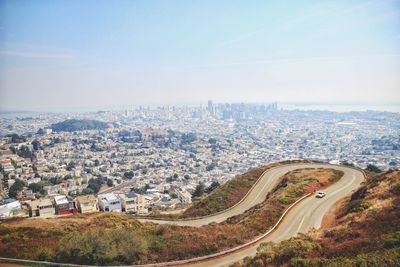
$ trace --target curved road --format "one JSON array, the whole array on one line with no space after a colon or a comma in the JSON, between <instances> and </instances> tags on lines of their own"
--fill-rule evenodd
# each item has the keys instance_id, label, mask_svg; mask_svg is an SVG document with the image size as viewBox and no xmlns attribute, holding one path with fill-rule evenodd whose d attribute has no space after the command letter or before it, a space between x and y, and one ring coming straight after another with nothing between
<instances>
[{"instance_id":1,"label":"curved road","mask_svg":"<svg viewBox=\"0 0 400 267\"><path fill-rule=\"evenodd\" d=\"M219 214L210 216L204 218L182 221L152 220L142 220L145 221L152 221L156 223L165 223L190 226L198 226L205 225L211 222L221 222L232 216L243 213L243 212L266 199L266 196L280 180L283 175L288 172L296 169L307 168L330 168L343 171L344 175L339 181L328 188L324 190L327 196L319 200L313 196L307 198L302 201L291 210L288 213L279 226L273 232L262 239L246 248L227 254L227 255L181 266L228 266L233 263L241 260L247 256L254 256L260 243L268 241L280 242L281 241L297 235L299 233L305 233L314 228L319 228L321 224L323 217L337 201L347 196L354 190L358 188L364 179L364 175L361 171L351 168L343 166L324 164L313 164L295 164L279 166L266 171L261 177L257 184L245 198L245 199L233 208Z\"/></svg>"}]
</instances>

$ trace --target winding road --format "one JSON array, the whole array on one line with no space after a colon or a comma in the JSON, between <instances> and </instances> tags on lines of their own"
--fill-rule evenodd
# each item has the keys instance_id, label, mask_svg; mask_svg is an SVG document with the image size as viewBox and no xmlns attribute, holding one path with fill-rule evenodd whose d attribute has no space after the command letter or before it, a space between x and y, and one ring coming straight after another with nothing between
<instances>
[{"instance_id":1,"label":"winding road","mask_svg":"<svg viewBox=\"0 0 400 267\"><path fill-rule=\"evenodd\" d=\"M240 214L258 204L264 201L268 193L280 182L280 178L289 171L305 168L329 168L343 171L344 175L339 181L324 190L327 196L319 200L312 195L301 200L290 209L273 231L253 241L239 247L234 248L215 254L187 260L173 262L143 265L141 266L194 266L198 267L213 266L228 266L236 262L240 261L247 256L254 256L259 245L264 242L269 241L279 242L289 238L295 236L299 233L305 233L314 228L320 228L323 217L337 201L347 196L353 191L359 187L364 178L364 174L359 170L354 168L336 165L313 163L299 163L297 164L283 165L269 169L263 173L252 188L240 202L231 208L216 214L200 218L174 221L139 219L142 221L148 221L159 223L198 227L209 224L211 222L222 222L232 216ZM47 262L5 258L0 259L7 262L15 262L28 264L35 263L44 263L50 265L58 265L75 266L77 265L62 264Z\"/></svg>"},{"instance_id":2,"label":"winding road","mask_svg":"<svg viewBox=\"0 0 400 267\"><path fill-rule=\"evenodd\" d=\"M268 170L259 178L256 184L244 198L244 199L232 208L217 214L197 219L175 221L161 220L148 220L144 219L141 221L151 221L157 223L165 223L186 226L194 226L198 227L213 222L221 222L232 216L240 214L265 200L267 195L275 186L283 175L290 171L303 168L329 168L343 171L344 175L340 180L328 188L324 190L327 196L319 200L313 196L306 198L293 207L286 215L282 221L274 231L255 243L248 246L221 256L210 256L206 259L185 264L180 264L180 266L228 266L233 263L241 260L247 256L255 256L257 247L263 242L270 241L279 242L289 238L295 236L299 233L305 233L314 228L318 229L321 225L322 220L336 202L347 196L353 191L359 187L364 178L364 174L359 170L353 168L342 166L326 164L300 164L281 165Z\"/></svg>"}]
</instances>

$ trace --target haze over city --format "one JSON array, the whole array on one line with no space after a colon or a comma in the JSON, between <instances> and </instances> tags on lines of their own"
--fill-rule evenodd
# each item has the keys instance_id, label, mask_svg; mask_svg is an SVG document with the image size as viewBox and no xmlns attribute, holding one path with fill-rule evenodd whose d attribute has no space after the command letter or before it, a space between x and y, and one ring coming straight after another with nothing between
<instances>
[{"instance_id":1,"label":"haze over city","mask_svg":"<svg viewBox=\"0 0 400 267\"><path fill-rule=\"evenodd\" d=\"M208 98L218 102L267 102L357 104L367 106L398 105L400 97L400 3L394 0L342 1L120 1L117 6L107 1L1 1L0 9L0 110L30 110L51 111L105 108L136 105L206 104Z\"/></svg>"},{"instance_id":2,"label":"haze over city","mask_svg":"<svg viewBox=\"0 0 400 267\"><path fill-rule=\"evenodd\" d=\"M2 0L0 4L0 267L37 266L84 266L289 267L400 267L400 0L107 0Z\"/></svg>"}]
</instances>

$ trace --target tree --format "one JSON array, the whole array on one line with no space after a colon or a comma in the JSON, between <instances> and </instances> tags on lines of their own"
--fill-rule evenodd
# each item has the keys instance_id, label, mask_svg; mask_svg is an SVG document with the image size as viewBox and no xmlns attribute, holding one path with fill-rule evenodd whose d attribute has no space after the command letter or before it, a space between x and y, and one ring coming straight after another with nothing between
<instances>
[{"instance_id":1,"label":"tree","mask_svg":"<svg viewBox=\"0 0 400 267\"><path fill-rule=\"evenodd\" d=\"M210 171L214 169L216 166L216 164L214 163L212 163L206 166L206 171Z\"/></svg>"},{"instance_id":2,"label":"tree","mask_svg":"<svg viewBox=\"0 0 400 267\"><path fill-rule=\"evenodd\" d=\"M25 137L21 136L23 135L19 136L18 134L13 133L13 134L6 135L6 137L9 137L12 144L13 143L21 143L26 141Z\"/></svg>"},{"instance_id":3,"label":"tree","mask_svg":"<svg viewBox=\"0 0 400 267\"><path fill-rule=\"evenodd\" d=\"M378 167L377 166L372 164L368 164L366 168L366 170L371 172L378 173L382 172L382 170Z\"/></svg>"},{"instance_id":4,"label":"tree","mask_svg":"<svg viewBox=\"0 0 400 267\"><path fill-rule=\"evenodd\" d=\"M94 194L95 193L93 189L88 187L84 189L83 189L81 193L81 194L86 195Z\"/></svg>"},{"instance_id":5,"label":"tree","mask_svg":"<svg viewBox=\"0 0 400 267\"><path fill-rule=\"evenodd\" d=\"M32 192L36 193L41 191L43 189L43 185L42 185L38 183L31 183L31 185L30 183L28 187L31 191L32 189Z\"/></svg>"},{"instance_id":6,"label":"tree","mask_svg":"<svg viewBox=\"0 0 400 267\"><path fill-rule=\"evenodd\" d=\"M70 161L67 165L66 170L69 171L70 171L76 167L76 163L72 161Z\"/></svg>"},{"instance_id":7,"label":"tree","mask_svg":"<svg viewBox=\"0 0 400 267\"><path fill-rule=\"evenodd\" d=\"M194 199L195 198L199 197L204 194L205 190L205 186L204 183L200 182L199 183L196 187L195 190L192 195Z\"/></svg>"},{"instance_id":8,"label":"tree","mask_svg":"<svg viewBox=\"0 0 400 267\"><path fill-rule=\"evenodd\" d=\"M33 156L32 152L30 150L27 146L23 145L17 152L18 155L23 158L32 158Z\"/></svg>"},{"instance_id":9,"label":"tree","mask_svg":"<svg viewBox=\"0 0 400 267\"><path fill-rule=\"evenodd\" d=\"M132 179L134 176L134 172L132 171L128 171L124 173L124 177L128 179Z\"/></svg>"},{"instance_id":10,"label":"tree","mask_svg":"<svg viewBox=\"0 0 400 267\"><path fill-rule=\"evenodd\" d=\"M36 151L40 149L41 144L40 143L37 139L34 140L30 143L33 145L33 149Z\"/></svg>"},{"instance_id":11,"label":"tree","mask_svg":"<svg viewBox=\"0 0 400 267\"><path fill-rule=\"evenodd\" d=\"M190 180L190 176L187 174L185 174L184 177L185 180Z\"/></svg>"},{"instance_id":12,"label":"tree","mask_svg":"<svg viewBox=\"0 0 400 267\"><path fill-rule=\"evenodd\" d=\"M23 190L23 189L25 185L25 184L22 180L16 179L14 183L9 189L9 197L14 198L15 198L18 192L22 190Z\"/></svg>"},{"instance_id":13,"label":"tree","mask_svg":"<svg viewBox=\"0 0 400 267\"><path fill-rule=\"evenodd\" d=\"M108 179L107 182L107 186L111 187L115 184L114 183L112 179Z\"/></svg>"},{"instance_id":14,"label":"tree","mask_svg":"<svg viewBox=\"0 0 400 267\"><path fill-rule=\"evenodd\" d=\"M206 189L206 192L209 193L216 189L216 188L220 185L218 181L213 181L210 186Z\"/></svg>"},{"instance_id":15,"label":"tree","mask_svg":"<svg viewBox=\"0 0 400 267\"><path fill-rule=\"evenodd\" d=\"M181 144L190 144L198 139L197 138L197 137L195 133L184 133L183 135L182 133L181 140Z\"/></svg>"},{"instance_id":16,"label":"tree","mask_svg":"<svg viewBox=\"0 0 400 267\"><path fill-rule=\"evenodd\" d=\"M53 177L49 179L49 181L52 185L56 185L62 182L61 181L60 179L56 177Z\"/></svg>"},{"instance_id":17,"label":"tree","mask_svg":"<svg viewBox=\"0 0 400 267\"><path fill-rule=\"evenodd\" d=\"M45 133L45 132L43 128L40 128L37 132L38 135L44 135Z\"/></svg>"},{"instance_id":18,"label":"tree","mask_svg":"<svg viewBox=\"0 0 400 267\"><path fill-rule=\"evenodd\" d=\"M102 184L104 184L104 182L102 178L95 179L91 178L93 179L90 179L88 183L88 187L86 187L92 189L94 193L98 193L100 189Z\"/></svg>"},{"instance_id":19,"label":"tree","mask_svg":"<svg viewBox=\"0 0 400 267\"><path fill-rule=\"evenodd\" d=\"M209 138L208 141L209 144L216 144L217 140L214 138Z\"/></svg>"}]
</instances>

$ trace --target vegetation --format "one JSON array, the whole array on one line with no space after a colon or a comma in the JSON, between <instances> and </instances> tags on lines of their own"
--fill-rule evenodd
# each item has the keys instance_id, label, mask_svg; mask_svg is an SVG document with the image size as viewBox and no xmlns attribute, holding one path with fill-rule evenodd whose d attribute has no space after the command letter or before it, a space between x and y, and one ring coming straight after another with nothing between
<instances>
[{"instance_id":1,"label":"vegetation","mask_svg":"<svg viewBox=\"0 0 400 267\"><path fill-rule=\"evenodd\" d=\"M102 130L107 128L107 123L101 121L95 120L81 119L83 120L73 119L70 119L57 123L51 125L52 130L58 132L66 131L69 132L87 130Z\"/></svg>"},{"instance_id":2,"label":"vegetation","mask_svg":"<svg viewBox=\"0 0 400 267\"><path fill-rule=\"evenodd\" d=\"M279 165L293 163L310 163L314 161L302 161L287 161L266 165L249 171L243 174L239 175L214 189L209 195L193 203L180 217L189 218L203 216L213 214L224 210L233 206L241 200L251 188L258 179L266 170Z\"/></svg>"},{"instance_id":3,"label":"vegetation","mask_svg":"<svg viewBox=\"0 0 400 267\"><path fill-rule=\"evenodd\" d=\"M273 193L269 195L265 201L243 214L234 217L225 222L219 224L215 223L200 227L183 227L172 225L159 225L151 223L139 223L134 217L121 213L107 213L81 214L69 217L62 217L51 219L15 219L2 223L0 227L0 256L9 257L46 260L72 263L105 265L126 264L142 264L190 258L210 254L242 244L265 232L274 225L288 205L280 203L279 199L287 195L300 197L299 188L303 188L305 194L309 186L314 180L307 179L311 173L318 179L326 180L336 174L330 170L321 171L317 169L306 169L295 173L287 173L284 178L286 186L279 185Z\"/></svg>"},{"instance_id":4,"label":"vegetation","mask_svg":"<svg viewBox=\"0 0 400 267\"><path fill-rule=\"evenodd\" d=\"M74 262L80 264L113 265L111 264L128 264L137 261L141 255L145 253L147 249L145 241L141 239L137 232L131 230L94 228L79 235L75 233L69 234L62 238L57 255L57 259L62 262Z\"/></svg>"},{"instance_id":5,"label":"vegetation","mask_svg":"<svg viewBox=\"0 0 400 267\"><path fill-rule=\"evenodd\" d=\"M43 193L43 185L40 183L31 183L31 185L30 183L28 187L31 191L32 189L32 192L36 193L40 192Z\"/></svg>"},{"instance_id":6,"label":"vegetation","mask_svg":"<svg viewBox=\"0 0 400 267\"><path fill-rule=\"evenodd\" d=\"M15 133L11 134L5 136L10 138L10 142L13 143L21 143L26 142L26 138L25 137L21 135L21 136Z\"/></svg>"},{"instance_id":7,"label":"vegetation","mask_svg":"<svg viewBox=\"0 0 400 267\"><path fill-rule=\"evenodd\" d=\"M367 171L375 173L381 173L382 171L380 168L375 165L372 164L368 164L366 168Z\"/></svg>"},{"instance_id":8,"label":"vegetation","mask_svg":"<svg viewBox=\"0 0 400 267\"><path fill-rule=\"evenodd\" d=\"M205 188L206 190L204 183L200 182L199 183L196 187L194 193L193 191L192 197L195 199L201 196L205 193Z\"/></svg>"},{"instance_id":9,"label":"vegetation","mask_svg":"<svg viewBox=\"0 0 400 267\"><path fill-rule=\"evenodd\" d=\"M367 176L367 181L347 201L344 205L336 208L336 218L331 226L309 235L303 235L277 244L271 243L262 244L254 258L248 258L242 263L235 266L265 266L269 265L280 266L386 266L400 266L400 219L400 191L400 171L389 171L384 173L375 174L371 173Z\"/></svg>"},{"instance_id":10,"label":"vegetation","mask_svg":"<svg viewBox=\"0 0 400 267\"><path fill-rule=\"evenodd\" d=\"M25 186L25 184L22 180L18 179L16 179L14 183L10 188L9 191L9 195L11 198L15 198L16 197L18 192L22 190Z\"/></svg>"}]
</instances>

